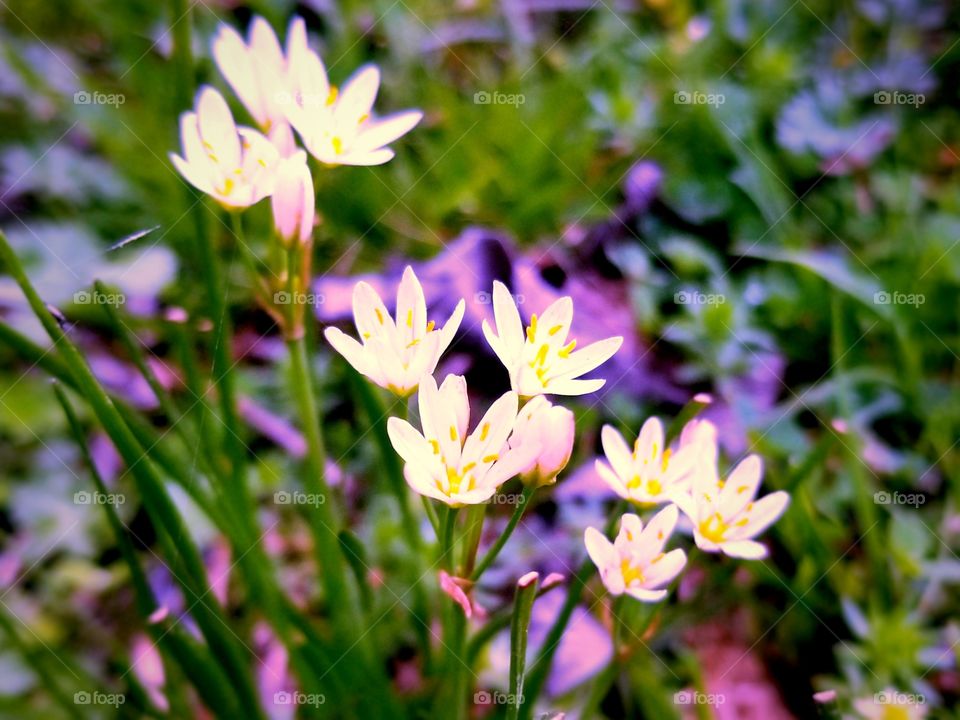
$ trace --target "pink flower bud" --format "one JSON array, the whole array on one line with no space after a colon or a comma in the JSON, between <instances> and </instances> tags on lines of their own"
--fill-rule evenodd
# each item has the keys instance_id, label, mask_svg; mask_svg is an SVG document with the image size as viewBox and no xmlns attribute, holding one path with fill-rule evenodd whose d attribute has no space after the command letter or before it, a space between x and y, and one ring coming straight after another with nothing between
<instances>
[{"instance_id":1,"label":"pink flower bud","mask_svg":"<svg viewBox=\"0 0 960 720\"><path fill-rule=\"evenodd\" d=\"M282 161L277 170L274 190L271 201L275 226L282 240L288 244L298 241L302 243L309 242L313 227L315 212L315 204L314 189L305 154L301 151Z\"/></svg>"}]
</instances>

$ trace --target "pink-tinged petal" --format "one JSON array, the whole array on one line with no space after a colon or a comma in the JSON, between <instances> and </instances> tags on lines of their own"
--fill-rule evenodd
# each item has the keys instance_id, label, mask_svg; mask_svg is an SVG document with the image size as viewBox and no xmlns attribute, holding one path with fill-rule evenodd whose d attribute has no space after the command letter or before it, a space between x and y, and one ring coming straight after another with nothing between
<instances>
[{"instance_id":1,"label":"pink-tinged petal","mask_svg":"<svg viewBox=\"0 0 960 720\"><path fill-rule=\"evenodd\" d=\"M645 602L657 602L664 599L668 594L666 590L649 590L635 587L626 588L625 592L636 599Z\"/></svg>"},{"instance_id":2,"label":"pink-tinged petal","mask_svg":"<svg viewBox=\"0 0 960 720\"><path fill-rule=\"evenodd\" d=\"M472 490L462 492L458 494L455 499L459 505L475 505L487 502L499 489L499 485L494 483L488 483L486 477L482 483Z\"/></svg>"},{"instance_id":3,"label":"pink-tinged petal","mask_svg":"<svg viewBox=\"0 0 960 720\"><path fill-rule=\"evenodd\" d=\"M687 561L684 551L680 549L675 549L661 556L649 564L644 571L645 586L653 588L668 584L683 570Z\"/></svg>"},{"instance_id":4,"label":"pink-tinged petal","mask_svg":"<svg viewBox=\"0 0 960 720\"><path fill-rule=\"evenodd\" d=\"M641 429L636 442L636 455L639 461L651 460L658 465L650 469L655 473L659 472L661 459L664 446L664 434L663 427L659 419L654 416L646 420Z\"/></svg>"},{"instance_id":5,"label":"pink-tinged petal","mask_svg":"<svg viewBox=\"0 0 960 720\"><path fill-rule=\"evenodd\" d=\"M409 487L415 492L426 497L438 500L448 505L454 505L454 501L437 487L436 478L423 469L411 464L405 464L404 469L404 477Z\"/></svg>"},{"instance_id":6,"label":"pink-tinged petal","mask_svg":"<svg viewBox=\"0 0 960 720\"><path fill-rule=\"evenodd\" d=\"M342 355L355 370L378 384L382 382L383 378L377 366L371 363L369 354L365 351L364 347L354 339L335 327L329 327L324 330L324 335L328 342L338 353Z\"/></svg>"},{"instance_id":7,"label":"pink-tinged petal","mask_svg":"<svg viewBox=\"0 0 960 720\"><path fill-rule=\"evenodd\" d=\"M271 128L268 137L269 140L276 150L280 158L286 158L291 156L297 152L297 144L291 127L286 121L281 121L274 124Z\"/></svg>"},{"instance_id":8,"label":"pink-tinged petal","mask_svg":"<svg viewBox=\"0 0 960 720\"><path fill-rule=\"evenodd\" d=\"M550 380L549 386L545 391L551 395L578 396L593 393L597 391L604 386L606 380L602 379L581 380L579 379L574 380L554 378Z\"/></svg>"},{"instance_id":9,"label":"pink-tinged petal","mask_svg":"<svg viewBox=\"0 0 960 720\"><path fill-rule=\"evenodd\" d=\"M422 287L412 268L408 265L404 270L398 290L396 312L396 325L405 344L423 336L426 326L426 304Z\"/></svg>"},{"instance_id":10,"label":"pink-tinged petal","mask_svg":"<svg viewBox=\"0 0 960 720\"><path fill-rule=\"evenodd\" d=\"M517 360L524 343L524 331L519 312L512 296L506 286L497 280L493 282L493 299L494 313L498 336L505 354L510 360L510 365Z\"/></svg>"},{"instance_id":11,"label":"pink-tinged petal","mask_svg":"<svg viewBox=\"0 0 960 720\"><path fill-rule=\"evenodd\" d=\"M641 537L643 529L643 523L639 516L633 513L627 513L621 516L620 526L620 530L617 537L617 542L622 542L624 545L638 542Z\"/></svg>"},{"instance_id":12,"label":"pink-tinged petal","mask_svg":"<svg viewBox=\"0 0 960 720\"><path fill-rule=\"evenodd\" d=\"M438 346L440 356L446 351L453 339L461 323L465 310L465 303L462 298L456 306L451 316L447 322L439 332L440 334Z\"/></svg>"},{"instance_id":13,"label":"pink-tinged petal","mask_svg":"<svg viewBox=\"0 0 960 720\"><path fill-rule=\"evenodd\" d=\"M545 342L549 342L556 346L564 345L573 315L573 300L568 296L564 296L553 302L543 313L539 319L536 336L533 341L538 345Z\"/></svg>"},{"instance_id":14,"label":"pink-tinged petal","mask_svg":"<svg viewBox=\"0 0 960 720\"><path fill-rule=\"evenodd\" d=\"M212 44L212 52L217 66L231 88L250 113L259 126L267 124L268 118L256 79L257 75L252 57L242 37L232 28L222 24Z\"/></svg>"},{"instance_id":15,"label":"pink-tinged petal","mask_svg":"<svg viewBox=\"0 0 960 720\"><path fill-rule=\"evenodd\" d=\"M697 511L697 506L692 496L686 493L680 493L671 496L671 500L690 521L691 523L696 524L699 522Z\"/></svg>"},{"instance_id":16,"label":"pink-tinged petal","mask_svg":"<svg viewBox=\"0 0 960 720\"><path fill-rule=\"evenodd\" d=\"M458 433L461 438L466 437L469 425L469 411L470 411L466 380L463 376L450 374L446 376L439 388L439 393L444 403L453 409Z\"/></svg>"},{"instance_id":17,"label":"pink-tinged petal","mask_svg":"<svg viewBox=\"0 0 960 720\"><path fill-rule=\"evenodd\" d=\"M500 452L513 430L516 420L519 402L517 394L511 391L504 394L494 402L469 436L464 447L463 455L467 460L482 463L484 458Z\"/></svg>"},{"instance_id":18,"label":"pink-tinged petal","mask_svg":"<svg viewBox=\"0 0 960 720\"><path fill-rule=\"evenodd\" d=\"M209 194L213 194L213 187L209 180L208 173L201 171L197 164L190 164L180 157L172 153L169 156L175 168L182 177L189 183L202 192Z\"/></svg>"},{"instance_id":19,"label":"pink-tinged petal","mask_svg":"<svg viewBox=\"0 0 960 720\"><path fill-rule=\"evenodd\" d=\"M613 544L598 530L592 527L588 527L585 532L584 537L585 546L589 556L598 569L602 571L608 568L618 566L620 562L620 558Z\"/></svg>"},{"instance_id":20,"label":"pink-tinged petal","mask_svg":"<svg viewBox=\"0 0 960 720\"><path fill-rule=\"evenodd\" d=\"M336 124L344 126L357 126L364 115L370 115L380 84L380 70L374 65L367 65L357 70L344 85L335 106Z\"/></svg>"},{"instance_id":21,"label":"pink-tinged petal","mask_svg":"<svg viewBox=\"0 0 960 720\"><path fill-rule=\"evenodd\" d=\"M237 127L227 104L221 94L209 86L205 86L200 92L197 104L197 114L200 136L206 150L215 155L217 162L226 173L241 167L241 146L237 131Z\"/></svg>"},{"instance_id":22,"label":"pink-tinged petal","mask_svg":"<svg viewBox=\"0 0 960 720\"><path fill-rule=\"evenodd\" d=\"M419 111L405 111L372 121L368 121L360 127L356 140L351 147L351 152L365 153L383 148L412 130L422 119L423 113Z\"/></svg>"},{"instance_id":23,"label":"pink-tinged petal","mask_svg":"<svg viewBox=\"0 0 960 720\"><path fill-rule=\"evenodd\" d=\"M642 542L645 546L651 549L653 555L659 554L673 532L678 521L679 511L675 504L670 504L658 512L649 522L644 532Z\"/></svg>"},{"instance_id":24,"label":"pink-tinged petal","mask_svg":"<svg viewBox=\"0 0 960 720\"><path fill-rule=\"evenodd\" d=\"M542 447L537 443L528 443L509 450L502 454L497 461L493 463L486 475L484 481L498 487L510 479L522 473L534 463Z\"/></svg>"},{"instance_id":25,"label":"pink-tinged petal","mask_svg":"<svg viewBox=\"0 0 960 720\"><path fill-rule=\"evenodd\" d=\"M209 167L211 162L201 140L197 115L193 112L183 112L180 117L180 133L184 160L190 164L195 164L202 167Z\"/></svg>"},{"instance_id":26,"label":"pink-tinged petal","mask_svg":"<svg viewBox=\"0 0 960 720\"><path fill-rule=\"evenodd\" d=\"M378 150L366 152L349 152L342 155L328 155L324 157L317 157L325 162L336 165L365 166L378 166L390 161L395 155L394 151L387 149Z\"/></svg>"},{"instance_id":27,"label":"pink-tinged petal","mask_svg":"<svg viewBox=\"0 0 960 720\"><path fill-rule=\"evenodd\" d=\"M598 341L572 353L563 366L562 379L573 379L593 370L613 356L620 348L623 341L622 337L617 336Z\"/></svg>"},{"instance_id":28,"label":"pink-tinged petal","mask_svg":"<svg viewBox=\"0 0 960 720\"><path fill-rule=\"evenodd\" d=\"M611 489L624 499L629 499L630 495L628 490L620 478L618 474L613 471L608 465L598 458L595 462L595 469L602 479L609 485Z\"/></svg>"},{"instance_id":29,"label":"pink-tinged petal","mask_svg":"<svg viewBox=\"0 0 960 720\"><path fill-rule=\"evenodd\" d=\"M464 591L456 581L445 571L441 570L439 574L439 582L441 589L457 603L463 610L468 619L472 617L473 613L473 609L470 600Z\"/></svg>"},{"instance_id":30,"label":"pink-tinged petal","mask_svg":"<svg viewBox=\"0 0 960 720\"><path fill-rule=\"evenodd\" d=\"M743 540L739 541L726 542L720 547L727 556L743 559L762 559L766 557L768 553L767 548L760 543L750 540Z\"/></svg>"},{"instance_id":31,"label":"pink-tinged petal","mask_svg":"<svg viewBox=\"0 0 960 720\"><path fill-rule=\"evenodd\" d=\"M605 455L613 470L620 479L621 484L625 485L635 473L633 456L629 447L620 432L610 425L604 425L601 431L601 442Z\"/></svg>"},{"instance_id":32,"label":"pink-tinged petal","mask_svg":"<svg viewBox=\"0 0 960 720\"><path fill-rule=\"evenodd\" d=\"M745 511L738 521L747 520L746 524L739 526L735 526L727 536L731 540L736 540L758 536L778 519L785 511L789 503L789 494L784 491L777 491L766 496L755 502L750 509Z\"/></svg>"},{"instance_id":33,"label":"pink-tinged petal","mask_svg":"<svg viewBox=\"0 0 960 720\"><path fill-rule=\"evenodd\" d=\"M762 461L758 455L750 455L739 463L731 472L720 494L719 501L719 510L722 516L727 519L732 518L749 504L755 497L762 479Z\"/></svg>"},{"instance_id":34,"label":"pink-tinged petal","mask_svg":"<svg viewBox=\"0 0 960 720\"><path fill-rule=\"evenodd\" d=\"M703 536L695 526L694 533L694 540L698 548L706 552L717 552L722 548L717 544Z\"/></svg>"},{"instance_id":35,"label":"pink-tinged petal","mask_svg":"<svg viewBox=\"0 0 960 720\"><path fill-rule=\"evenodd\" d=\"M458 414L463 411L460 406L462 401L457 397L461 387L459 381L444 381L442 390L436 386L435 381L431 376L424 376L421 386L419 396L420 417L425 436L438 442L444 462L451 467L456 467L460 460L464 439L460 432Z\"/></svg>"},{"instance_id":36,"label":"pink-tinged petal","mask_svg":"<svg viewBox=\"0 0 960 720\"><path fill-rule=\"evenodd\" d=\"M401 394L405 394L417 387L422 377L433 373L436 368L438 339L436 335L426 335L413 349L413 353L410 357L406 370L402 374L402 382L398 386L402 385Z\"/></svg>"},{"instance_id":37,"label":"pink-tinged petal","mask_svg":"<svg viewBox=\"0 0 960 720\"><path fill-rule=\"evenodd\" d=\"M405 462L417 465L426 465L432 456L432 449L430 445L418 431L408 422L400 418L390 417L387 424L388 435L395 450Z\"/></svg>"},{"instance_id":38,"label":"pink-tinged petal","mask_svg":"<svg viewBox=\"0 0 960 720\"><path fill-rule=\"evenodd\" d=\"M353 293L353 305L354 317L358 332L362 340L367 340L386 331L388 322L392 327L393 322L382 300L375 290L367 282L361 281L355 285Z\"/></svg>"},{"instance_id":39,"label":"pink-tinged petal","mask_svg":"<svg viewBox=\"0 0 960 720\"><path fill-rule=\"evenodd\" d=\"M315 204L313 183L306 161L305 155L301 152L282 162L277 169L271 202L275 226L281 238L288 243L296 241L303 243L309 241L314 222Z\"/></svg>"}]
</instances>

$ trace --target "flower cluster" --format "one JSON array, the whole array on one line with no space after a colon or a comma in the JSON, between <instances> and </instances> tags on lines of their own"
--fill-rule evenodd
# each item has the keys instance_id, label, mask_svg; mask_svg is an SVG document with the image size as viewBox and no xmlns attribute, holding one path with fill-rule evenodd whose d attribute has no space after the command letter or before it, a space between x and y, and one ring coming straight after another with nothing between
<instances>
[{"instance_id":1,"label":"flower cluster","mask_svg":"<svg viewBox=\"0 0 960 720\"><path fill-rule=\"evenodd\" d=\"M237 125L224 97L212 87L203 87L198 93L195 110L181 115L182 155L170 154L177 171L192 185L230 209L246 208L272 195L275 222L280 235L287 243L295 239L306 242L311 232L314 213L314 188L306 161L308 153L326 165L377 165L389 161L395 154L388 146L418 124L423 114L415 109L377 118L373 109L380 82L380 71L374 66L362 67L340 89L330 83L322 59L309 47L305 23L299 16L290 22L285 49L265 18L254 17L246 39L229 26L221 25L212 44L213 56L221 73L260 130ZM307 152L297 148L294 128Z\"/></svg>"},{"instance_id":2,"label":"flower cluster","mask_svg":"<svg viewBox=\"0 0 960 720\"><path fill-rule=\"evenodd\" d=\"M551 403L545 395L580 395L601 389L605 380L582 378L619 350L623 338L612 337L576 350L577 340L570 337L574 303L568 296L555 301L539 315L533 313L526 328L508 288L498 281L492 286L495 329L484 319L483 332L491 348L508 371L512 389L496 400L472 431L466 381L462 376L449 375L438 385L433 376L442 353L450 346L463 315L465 302L461 298L451 318L439 329L429 320L423 290L412 269L407 266L400 283L393 317L372 287L363 281L354 288L353 307L359 341L332 327L324 331L329 342L360 374L404 398L418 389L420 429L398 417L388 419L389 439L404 462L404 477L413 491L455 508L487 502L507 480L517 476L532 489L553 483L572 457L575 421L571 410ZM658 601L667 595L665 588L687 564L683 549L663 550L683 514L699 549L741 558L764 558L767 549L754 539L783 513L790 499L784 491L756 499L762 473L761 460L753 454L738 464L725 481L719 476L717 429L710 421L690 420L674 442L668 446L662 423L656 417L645 421L632 447L613 426L603 426L601 437L605 458L596 460L597 473L621 498L641 509L664 506L646 525L636 513L622 515L619 533L612 543L597 528L586 528L585 545L607 588L614 595L628 594L643 601Z\"/></svg>"}]
</instances>

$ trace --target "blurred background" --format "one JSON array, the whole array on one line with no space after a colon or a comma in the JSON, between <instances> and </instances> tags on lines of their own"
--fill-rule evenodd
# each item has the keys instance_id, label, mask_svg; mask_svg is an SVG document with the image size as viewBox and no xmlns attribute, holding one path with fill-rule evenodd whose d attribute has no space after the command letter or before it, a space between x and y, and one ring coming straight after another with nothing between
<instances>
[{"instance_id":1,"label":"blurred background","mask_svg":"<svg viewBox=\"0 0 960 720\"><path fill-rule=\"evenodd\" d=\"M265 15L282 37L290 16L302 15L336 85L367 61L382 68L380 112L421 107L425 121L396 144L397 158L382 168L338 168L321 175L315 264L318 322L341 322L349 316L349 289L361 274L389 295L405 264L412 261L438 314L465 296L467 317L441 372L464 372L480 393L500 394L507 377L485 352L479 330L494 278L509 282L525 314L566 293L575 299L574 336L588 340L620 333L627 338L601 395L580 402L577 464L523 524L500 568L505 589L520 571L574 568L584 525L601 523L606 495L591 470L602 421L636 431L649 414L671 417L698 391L714 397L706 415L720 426L727 467L750 451L765 457L767 488L791 491L792 509L768 534L772 558L762 563L703 562L690 569L650 646L664 662L639 658L634 676L603 702L607 717L670 717L628 700L653 688L703 687L728 699L717 707L669 705L664 714L721 718L906 717L881 704L868 716L854 702L888 689L923 699L906 710L935 717L959 717L960 584L960 293L960 7L936 0L646 0L386 0L371 2L85 2L5 0L0 9L0 221L47 302L59 309L102 380L161 428L156 401L87 294L95 277L115 287L163 382L179 387L173 308L204 314L192 198L167 158L179 148L177 120L203 82L227 89L210 58L209 39L220 21L243 30L254 13ZM77 495L90 485L43 371L0 342L0 717L59 717L25 652L57 675L100 678L105 686L150 685L148 660L124 671L146 640L132 618L127 581L103 516ZM258 493L281 488L304 442L291 424L281 341L238 260L229 266L242 406ZM357 509L358 531L387 569L402 540L391 505L363 489L376 457L354 443L358 423L343 364L318 344L316 358L335 478ZM586 605L548 688L558 704L602 667L611 653L602 627ZM313 580L302 527L289 520L276 529L273 549L294 593L309 594ZM45 344L13 281L0 276L0 321ZM93 458L118 493L128 481L106 438L92 432ZM132 495L118 508L150 559L151 528ZM230 565L216 534L198 513L193 526L212 564ZM185 83L170 54L174 38L191 40L196 84ZM266 244L270 210L265 203L245 215L251 245ZM506 648L494 643L485 661L492 688L506 660ZM211 213L206 219L232 257L228 227ZM160 590L171 585L158 562L152 580ZM832 690L838 700L818 705L813 693ZM402 677L404 654L392 660Z\"/></svg>"}]
</instances>

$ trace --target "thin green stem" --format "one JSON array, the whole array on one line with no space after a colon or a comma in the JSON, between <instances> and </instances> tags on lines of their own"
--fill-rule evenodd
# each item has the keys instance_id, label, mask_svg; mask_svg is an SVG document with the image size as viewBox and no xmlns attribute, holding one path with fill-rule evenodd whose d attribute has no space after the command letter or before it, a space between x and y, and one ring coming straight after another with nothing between
<instances>
[{"instance_id":1,"label":"thin green stem","mask_svg":"<svg viewBox=\"0 0 960 720\"><path fill-rule=\"evenodd\" d=\"M514 531L522 518L531 499L537 488L532 485L525 485L519 502L515 508L507 526L477 565L470 578L476 582L495 560Z\"/></svg>"}]
</instances>

